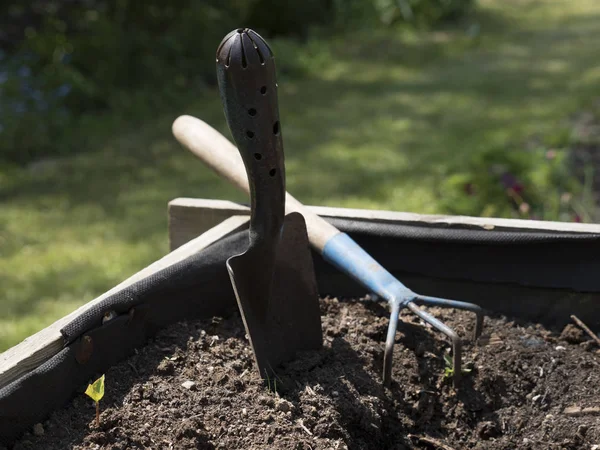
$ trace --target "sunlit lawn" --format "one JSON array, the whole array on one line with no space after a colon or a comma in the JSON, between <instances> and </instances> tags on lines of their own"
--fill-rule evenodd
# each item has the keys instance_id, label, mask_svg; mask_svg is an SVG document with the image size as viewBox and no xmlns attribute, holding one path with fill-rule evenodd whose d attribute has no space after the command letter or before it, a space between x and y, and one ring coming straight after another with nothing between
<instances>
[{"instance_id":1,"label":"sunlit lawn","mask_svg":"<svg viewBox=\"0 0 600 450\"><path fill-rule=\"evenodd\" d=\"M519 151L528 137L554 134L568 114L587 105L600 86L600 2L593 0L510 0L502 1L482 0L479 16L454 29L432 33L389 31L362 32L325 43L310 42L302 51L288 43L274 43L280 67L303 69L303 76L281 74L279 95L286 154L288 188L304 203L434 213L446 213L442 181L482 150ZM211 88L191 97L187 108L158 111L154 120L141 127L107 127L104 139L93 139L92 149L68 159L40 164L26 169L2 168L0 174L0 350L4 350L115 285L167 251L167 201L180 196L241 200L245 199L211 173L175 142L169 128L176 115L187 113L202 118L222 131L226 130L216 89Z\"/></svg>"}]
</instances>

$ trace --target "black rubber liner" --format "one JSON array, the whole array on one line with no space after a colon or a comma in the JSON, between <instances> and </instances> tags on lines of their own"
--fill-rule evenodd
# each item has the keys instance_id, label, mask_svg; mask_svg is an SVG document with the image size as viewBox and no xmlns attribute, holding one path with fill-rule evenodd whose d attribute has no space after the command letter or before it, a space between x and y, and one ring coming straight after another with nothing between
<instances>
[{"instance_id":1,"label":"black rubber liner","mask_svg":"<svg viewBox=\"0 0 600 450\"><path fill-rule=\"evenodd\" d=\"M600 326L600 276L600 234L466 230L428 226L414 226L333 219L332 223L349 234L381 263L410 287L422 293L475 302L490 310L552 325L561 325L567 322L570 314L577 314L592 326ZM159 272L106 299L61 329L65 341L64 349L42 365L0 390L0 442L7 446L34 424L42 420L85 388L94 377L127 356L161 328L177 321L235 313L236 305L225 263L226 258L246 250L247 232L239 232L220 241L181 262ZM366 294L364 289L313 254L321 295L357 296ZM107 312L115 317L103 321Z\"/></svg>"},{"instance_id":2,"label":"black rubber liner","mask_svg":"<svg viewBox=\"0 0 600 450\"><path fill-rule=\"evenodd\" d=\"M444 227L401 225L332 219L331 223L348 233L390 271L409 273L435 278L490 283L514 284L539 288L565 289L588 292L600 292L600 286L600 234L595 234L536 231L469 230Z\"/></svg>"}]
</instances>

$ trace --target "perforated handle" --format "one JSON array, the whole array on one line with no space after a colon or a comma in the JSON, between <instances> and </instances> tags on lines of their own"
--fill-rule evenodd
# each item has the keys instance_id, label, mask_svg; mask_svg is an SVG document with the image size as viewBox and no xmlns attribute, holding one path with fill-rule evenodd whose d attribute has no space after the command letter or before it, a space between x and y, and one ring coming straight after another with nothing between
<instances>
[{"instance_id":1,"label":"perforated handle","mask_svg":"<svg viewBox=\"0 0 600 450\"><path fill-rule=\"evenodd\" d=\"M219 45L217 52L217 70L219 89L227 121L242 158L249 181L250 198L252 206L250 233L251 245L259 245L259 241L264 240L266 244L274 239L278 239L285 212L285 173L283 147L279 118L275 64L273 54L264 40L254 31L247 29L237 29L228 34Z\"/></svg>"}]
</instances>

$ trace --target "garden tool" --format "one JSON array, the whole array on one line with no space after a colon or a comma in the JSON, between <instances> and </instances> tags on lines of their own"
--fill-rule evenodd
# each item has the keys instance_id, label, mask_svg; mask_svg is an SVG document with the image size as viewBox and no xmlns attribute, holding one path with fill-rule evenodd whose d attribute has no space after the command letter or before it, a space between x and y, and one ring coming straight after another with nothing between
<instances>
[{"instance_id":1,"label":"garden tool","mask_svg":"<svg viewBox=\"0 0 600 450\"><path fill-rule=\"evenodd\" d=\"M461 362L462 342L457 333L427 312L419 308L418 304L454 308L471 311L476 314L475 339L481 334L484 316L482 308L475 304L417 294L408 288L378 263L349 236L309 210L291 195L286 193L286 212L300 212L304 217L311 246L324 257L324 259L361 284L377 296L386 300L390 308L390 316L384 354L383 381L386 386L391 382L393 351L400 311L406 307L423 320L449 337L452 343L453 353L453 376L456 387L461 376ZM252 188L244 171L244 165L235 148L224 136L203 121L190 116L181 116L173 123L173 133L177 140L217 173L245 192ZM238 142L243 142L245 149L252 139L243 141L242 130L237 130L234 139ZM249 158L248 153L242 150L245 160Z\"/></svg>"},{"instance_id":2,"label":"garden tool","mask_svg":"<svg viewBox=\"0 0 600 450\"><path fill-rule=\"evenodd\" d=\"M386 385L390 384L395 339L400 311L405 307L451 339L453 352L452 358L454 383L457 387L461 373L462 341L456 332L430 314L418 307L419 304L432 306L447 307L471 311L476 315L474 339L480 336L484 320L484 311L480 306L471 303L417 294L404 285L376 261L345 233L341 232L331 224L308 209L292 196L286 192L286 212L301 212L305 219L310 243L314 250L318 252L330 263L375 294L388 302L391 311L384 354L383 380ZM183 115L177 118L173 125L173 132L178 141L217 173L245 192L249 189L244 167L235 148L230 141L209 125L197 118Z\"/></svg>"},{"instance_id":3,"label":"garden tool","mask_svg":"<svg viewBox=\"0 0 600 450\"><path fill-rule=\"evenodd\" d=\"M245 253L229 258L226 263L246 331L250 341L259 373L264 378L272 377L277 365L293 358L298 351L319 349L322 345L322 334L317 286L304 218L298 211L285 215L285 174L283 144L279 118L275 66L271 50L263 39L251 30L238 29L227 35L217 49L217 70L219 89L228 125L236 142L246 171L251 201L251 215L249 233L249 246Z\"/></svg>"}]
</instances>

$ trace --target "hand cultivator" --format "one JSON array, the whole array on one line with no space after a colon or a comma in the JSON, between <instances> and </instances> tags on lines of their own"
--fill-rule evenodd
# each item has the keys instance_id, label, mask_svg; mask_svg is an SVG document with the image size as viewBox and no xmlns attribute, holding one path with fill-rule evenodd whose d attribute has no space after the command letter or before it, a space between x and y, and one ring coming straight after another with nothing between
<instances>
[{"instance_id":1,"label":"hand cultivator","mask_svg":"<svg viewBox=\"0 0 600 450\"><path fill-rule=\"evenodd\" d=\"M286 193L285 206L287 213L298 212L304 216L310 244L330 263L367 288L370 292L387 301L391 310L384 355L383 380L388 386L391 381L393 350L400 311L406 307L423 320L449 337L452 343L454 381L456 385L461 375L462 341L455 331L422 309L417 305L448 307L471 311L476 314L475 339L481 332L484 317L482 309L477 304L421 295L412 291L377 262L346 234L307 209L290 194ZM256 134L249 127L249 118L266 114L273 123L268 122L272 133L281 139L281 127L276 113L276 89L273 60L271 51L263 39L251 30L239 29L226 36L218 51L217 58L220 86L230 128L242 154L246 154L243 161L248 161L248 144L252 142L254 155L259 154L258 149L269 145L270 139ZM255 191L256 180L247 181L255 175L252 170L246 170L237 150L228 140L207 124L191 116L182 116L173 123L173 133L180 142L219 174L247 193ZM223 84L226 72L222 67L240 65L235 83L228 88L227 95L223 96ZM257 84L256 74L263 70L272 78L272 84ZM270 100L271 109L264 110L256 105L266 98ZM234 112L232 112L230 99L234 97L241 99ZM288 333L281 333L279 339L285 341L290 338ZM314 323L314 317L306 317L307 323ZM252 216L256 214L254 200ZM238 94L232 93L235 89L240 90ZM275 334L271 333L271 338L276 339ZM249 90L251 94L241 94ZM250 70L252 64L258 65Z\"/></svg>"}]
</instances>

